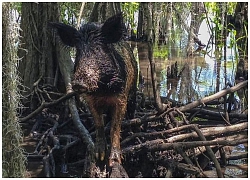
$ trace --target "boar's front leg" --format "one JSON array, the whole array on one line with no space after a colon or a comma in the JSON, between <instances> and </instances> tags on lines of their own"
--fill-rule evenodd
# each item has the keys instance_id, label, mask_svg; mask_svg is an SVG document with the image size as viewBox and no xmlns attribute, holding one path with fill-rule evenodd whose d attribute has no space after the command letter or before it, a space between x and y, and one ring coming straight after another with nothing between
<instances>
[{"instance_id":1,"label":"boar's front leg","mask_svg":"<svg viewBox=\"0 0 250 180\"><path fill-rule=\"evenodd\" d=\"M96 158L102 161L103 161L105 157L106 147L107 149L106 142L104 127L103 113L102 108L95 107L95 106L92 101L92 103L88 103L90 104L90 107L89 107L94 119L94 121L96 132L95 150L95 152Z\"/></svg>"},{"instance_id":2,"label":"boar's front leg","mask_svg":"<svg viewBox=\"0 0 250 180\"><path fill-rule=\"evenodd\" d=\"M127 101L126 99L123 95L119 97L118 96L116 102L113 107L112 117L111 124L110 136L111 140L111 151L109 159L109 165L112 166L113 166L114 162L119 162L117 163L121 164L121 156L120 141L121 123L124 117L126 111Z\"/></svg>"}]
</instances>

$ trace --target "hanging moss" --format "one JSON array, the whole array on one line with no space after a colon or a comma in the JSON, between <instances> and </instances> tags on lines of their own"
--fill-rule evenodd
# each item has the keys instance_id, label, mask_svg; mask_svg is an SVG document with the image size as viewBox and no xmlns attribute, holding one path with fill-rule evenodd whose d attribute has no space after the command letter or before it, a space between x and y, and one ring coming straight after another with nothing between
<instances>
[{"instance_id":1,"label":"hanging moss","mask_svg":"<svg viewBox=\"0 0 250 180\"><path fill-rule=\"evenodd\" d=\"M17 65L18 61L17 52L17 44L19 36L18 31L18 25L12 22L11 11L11 3L3 3L2 6L3 13L2 30L3 50L2 67L2 105L2 176L5 178L9 177L20 178L25 176L25 170L26 172L25 164L26 160L23 154L23 150L20 145L22 141L22 133L21 128L19 122L18 124L17 110L19 106L19 93L18 91L19 79L17 71Z\"/></svg>"}]
</instances>

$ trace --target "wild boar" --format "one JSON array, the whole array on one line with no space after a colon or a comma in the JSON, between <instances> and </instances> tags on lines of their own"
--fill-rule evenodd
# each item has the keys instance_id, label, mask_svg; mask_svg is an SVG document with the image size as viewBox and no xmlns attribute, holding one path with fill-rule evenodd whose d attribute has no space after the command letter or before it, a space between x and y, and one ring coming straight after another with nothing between
<instances>
[{"instance_id":1,"label":"wild boar","mask_svg":"<svg viewBox=\"0 0 250 180\"><path fill-rule=\"evenodd\" d=\"M96 156L99 160L103 161L105 158L107 146L104 129L104 123L103 114L106 113L111 121L110 140L111 144L109 160L110 167L115 162L121 163L120 135L121 127L121 123L124 118L126 111L129 118L133 118L136 105L135 103L137 74L137 64L129 45L125 40L125 26L123 22L123 18L122 13L120 13L107 19L103 24L93 23L83 24L79 30L63 23L49 23L53 28L57 30L57 33L63 43L68 46L76 48L76 54L74 72L74 76L72 82L73 89L83 96L93 116L96 131L95 150Z\"/></svg>"}]
</instances>

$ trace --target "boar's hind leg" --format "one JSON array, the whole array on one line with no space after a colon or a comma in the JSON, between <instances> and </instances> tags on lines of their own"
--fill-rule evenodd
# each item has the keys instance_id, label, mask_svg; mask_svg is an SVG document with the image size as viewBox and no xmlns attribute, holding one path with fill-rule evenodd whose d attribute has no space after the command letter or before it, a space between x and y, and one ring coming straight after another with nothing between
<instances>
[{"instance_id":1,"label":"boar's hind leg","mask_svg":"<svg viewBox=\"0 0 250 180\"><path fill-rule=\"evenodd\" d=\"M104 122L102 114L102 111L96 109L92 107L90 107L91 112L93 116L95 125L96 133L95 150L95 152L96 158L102 161L103 161L105 157L106 145L106 141L104 127Z\"/></svg>"},{"instance_id":2,"label":"boar's hind leg","mask_svg":"<svg viewBox=\"0 0 250 180\"><path fill-rule=\"evenodd\" d=\"M111 144L111 151L109 159L109 165L112 166L114 162L119 162L117 163L121 164L121 154L120 143L120 139L121 123L125 115L127 102L125 97L119 97L117 98L117 102L114 106L113 112L112 113L111 128L110 132Z\"/></svg>"},{"instance_id":3,"label":"boar's hind leg","mask_svg":"<svg viewBox=\"0 0 250 180\"><path fill-rule=\"evenodd\" d=\"M136 86L130 90L128 103L127 106L127 118L129 119L133 119L134 117L135 112L136 108Z\"/></svg>"}]
</instances>

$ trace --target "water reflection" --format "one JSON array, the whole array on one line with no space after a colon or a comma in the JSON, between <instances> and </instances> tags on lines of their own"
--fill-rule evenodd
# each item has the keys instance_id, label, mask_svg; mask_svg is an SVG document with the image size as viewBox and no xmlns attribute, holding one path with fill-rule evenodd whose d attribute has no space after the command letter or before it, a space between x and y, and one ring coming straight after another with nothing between
<instances>
[{"instance_id":1,"label":"water reflection","mask_svg":"<svg viewBox=\"0 0 250 180\"><path fill-rule=\"evenodd\" d=\"M228 84L234 85L234 76L236 68L236 61L232 57L231 53L227 60L217 60L213 58L206 55L205 57L199 56L192 57L188 58L174 58L170 60L155 58L156 66L157 81L159 84L160 92L161 96L166 97L175 101L185 104L204 97L215 93L229 86ZM140 67L141 73L144 78L145 85L144 92L147 95L151 97L153 95L150 71L149 62L146 55L144 53L143 58L140 58ZM174 78L167 78L167 71L174 63L177 63L178 75L180 77Z\"/></svg>"}]
</instances>

